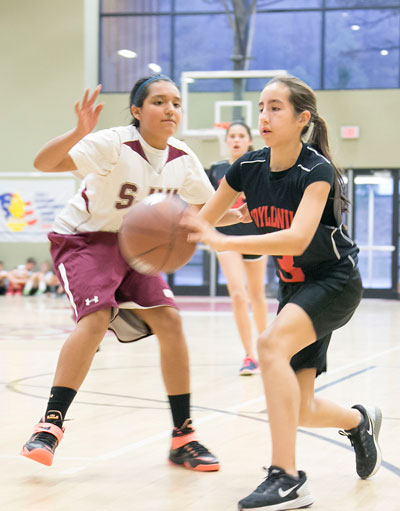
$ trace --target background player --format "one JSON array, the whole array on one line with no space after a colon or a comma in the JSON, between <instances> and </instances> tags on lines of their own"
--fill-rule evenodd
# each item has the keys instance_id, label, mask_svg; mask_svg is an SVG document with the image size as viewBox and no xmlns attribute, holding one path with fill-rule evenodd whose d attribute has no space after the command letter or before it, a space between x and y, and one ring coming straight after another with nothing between
<instances>
[{"instance_id":1,"label":"background player","mask_svg":"<svg viewBox=\"0 0 400 511\"><path fill-rule=\"evenodd\" d=\"M258 335L266 329L267 321L267 304L265 293L266 255L243 254L233 251L217 252L218 261L226 278L228 291L231 298L235 320L244 350L245 356L240 372L241 375L249 375L260 372L252 341L252 329L248 306L249 297L251 304ZM212 165L209 171L209 177L216 190L230 166L235 160L247 152L253 150L251 130L243 121L233 121L226 131L225 140L229 153L229 160L224 160ZM253 223L239 223L234 225L217 228L221 233L234 235L246 235L259 234ZM244 197L242 193L233 207L240 207L244 202Z\"/></svg>"},{"instance_id":2,"label":"background player","mask_svg":"<svg viewBox=\"0 0 400 511\"><path fill-rule=\"evenodd\" d=\"M124 215L131 204L157 191L177 193L187 202L200 208L214 191L198 159L185 144L172 137L178 128L181 118L181 98L176 85L167 76L154 76L140 79L131 90L129 107L133 117L132 125L108 129L92 134L104 104L94 105L101 89L99 85L91 96L86 89L82 102L75 105L77 124L75 128L47 143L35 158L35 168L45 172L72 171L83 180L81 188L56 219L53 232L49 234L54 268L65 290L75 314L76 327L62 347L46 412L22 450L24 456L48 465L52 463L55 448L63 437L63 422L68 409L88 371L97 348L109 327L121 341L133 341L155 333L160 344L162 376L167 390L174 423L172 443L169 459L172 463L200 471L214 471L219 469L218 459L198 442L190 418L189 360L181 319L171 290L160 275L142 275L130 268L120 254L117 241L117 233Z\"/></svg>"},{"instance_id":3,"label":"background player","mask_svg":"<svg viewBox=\"0 0 400 511\"><path fill-rule=\"evenodd\" d=\"M358 248L348 235L340 215L348 203L342 192L342 179L338 170L331 162L326 124L318 114L315 95L307 85L295 77L279 77L270 81L261 93L259 104L259 129L267 147L245 155L233 164L217 191L198 216L187 216L186 223L195 231L189 238L202 241L217 251L234 250L238 252L273 255L280 278L278 314L267 330L259 337L258 350L266 397L272 442L272 462L266 479L248 496L239 502L239 509L281 510L298 508L312 504L313 499L308 488L306 473L297 470L295 456L297 426L343 428L341 433L349 437L355 450L357 474L364 479L373 475L380 467L381 455L377 441L382 418L379 408L366 409L362 404L347 408L314 395L314 379L326 369L326 354L332 332L348 322L358 305L362 295L362 287L357 265ZM226 236L210 228L242 191L246 196L249 213L262 236ZM301 141L311 131L308 145Z\"/></svg>"}]
</instances>

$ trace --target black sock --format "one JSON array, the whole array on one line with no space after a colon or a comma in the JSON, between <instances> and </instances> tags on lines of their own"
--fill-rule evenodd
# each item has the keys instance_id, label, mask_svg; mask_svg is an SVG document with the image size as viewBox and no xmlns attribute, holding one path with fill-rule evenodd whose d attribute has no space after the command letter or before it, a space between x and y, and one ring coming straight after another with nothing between
<instances>
[{"instance_id":1,"label":"black sock","mask_svg":"<svg viewBox=\"0 0 400 511\"><path fill-rule=\"evenodd\" d=\"M175 427L180 428L189 417L190 419L190 393L186 394L176 395L169 395L168 397L170 404L172 414L173 418L173 422Z\"/></svg>"},{"instance_id":2,"label":"black sock","mask_svg":"<svg viewBox=\"0 0 400 511\"><path fill-rule=\"evenodd\" d=\"M61 428L63 424L64 419L68 409L72 402L77 392L71 388L55 386L51 388L50 397L47 406L45 417L45 421L53 423Z\"/></svg>"}]
</instances>

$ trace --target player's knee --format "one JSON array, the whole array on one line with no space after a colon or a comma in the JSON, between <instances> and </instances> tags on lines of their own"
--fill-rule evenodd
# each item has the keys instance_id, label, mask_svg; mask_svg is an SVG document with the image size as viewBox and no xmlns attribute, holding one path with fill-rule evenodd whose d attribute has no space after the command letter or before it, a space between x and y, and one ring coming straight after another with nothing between
<instances>
[{"instance_id":1,"label":"player's knee","mask_svg":"<svg viewBox=\"0 0 400 511\"><path fill-rule=\"evenodd\" d=\"M267 330L260 335L257 342L257 346L259 361L263 369L267 369L276 361L280 359L285 356L280 348L279 341L272 331Z\"/></svg>"},{"instance_id":2,"label":"player's knee","mask_svg":"<svg viewBox=\"0 0 400 511\"><path fill-rule=\"evenodd\" d=\"M231 291L230 296L232 300L236 306L245 305L247 305L247 298L246 293L244 289L239 289L239 288Z\"/></svg>"},{"instance_id":3,"label":"player's knee","mask_svg":"<svg viewBox=\"0 0 400 511\"><path fill-rule=\"evenodd\" d=\"M172 307L159 307L157 314L157 330L165 332L175 333L178 331L182 330L182 321L181 316L178 310Z\"/></svg>"},{"instance_id":4,"label":"player's knee","mask_svg":"<svg viewBox=\"0 0 400 511\"><path fill-rule=\"evenodd\" d=\"M266 304L265 294L263 292L258 294L253 294L251 297L251 299L253 307L258 307L265 306Z\"/></svg>"},{"instance_id":5,"label":"player's knee","mask_svg":"<svg viewBox=\"0 0 400 511\"><path fill-rule=\"evenodd\" d=\"M110 308L109 309L96 311L85 316L78 322L77 328L90 330L91 334L94 339L98 337L102 339L106 332L110 321L111 315Z\"/></svg>"}]
</instances>

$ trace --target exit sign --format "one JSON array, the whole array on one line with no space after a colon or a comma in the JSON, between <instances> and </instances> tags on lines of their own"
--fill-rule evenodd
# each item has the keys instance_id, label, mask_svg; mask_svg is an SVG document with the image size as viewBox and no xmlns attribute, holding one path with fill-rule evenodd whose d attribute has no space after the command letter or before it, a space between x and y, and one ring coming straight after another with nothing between
<instances>
[{"instance_id":1,"label":"exit sign","mask_svg":"<svg viewBox=\"0 0 400 511\"><path fill-rule=\"evenodd\" d=\"M341 129L341 138L346 139L358 139L359 137L359 126L342 126Z\"/></svg>"}]
</instances>

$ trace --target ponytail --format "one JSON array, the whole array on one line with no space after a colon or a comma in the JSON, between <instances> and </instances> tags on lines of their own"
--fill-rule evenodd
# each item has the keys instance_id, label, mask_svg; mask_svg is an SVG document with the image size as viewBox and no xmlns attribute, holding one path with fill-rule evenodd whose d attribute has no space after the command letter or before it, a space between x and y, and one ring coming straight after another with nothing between
<instances>
[{"instance_id":1,"label":"ponytail","mask_svg":"<svg viewBox=\"0 0 400 511\"><path fill-rule=\"evenodd\" d=\"M335 173L334 187L335 195L335 199L340 199L340 208L341 212L348 211L349 205L349 201L344 192L344 184L343 175L340 169L333 163L330 150L328 138L328 131L327 126L323 118L318 115L318 112L312 119L313 126L311 134L307 142L326 158L330 161Z\"/></svg>"}]
</instances>

